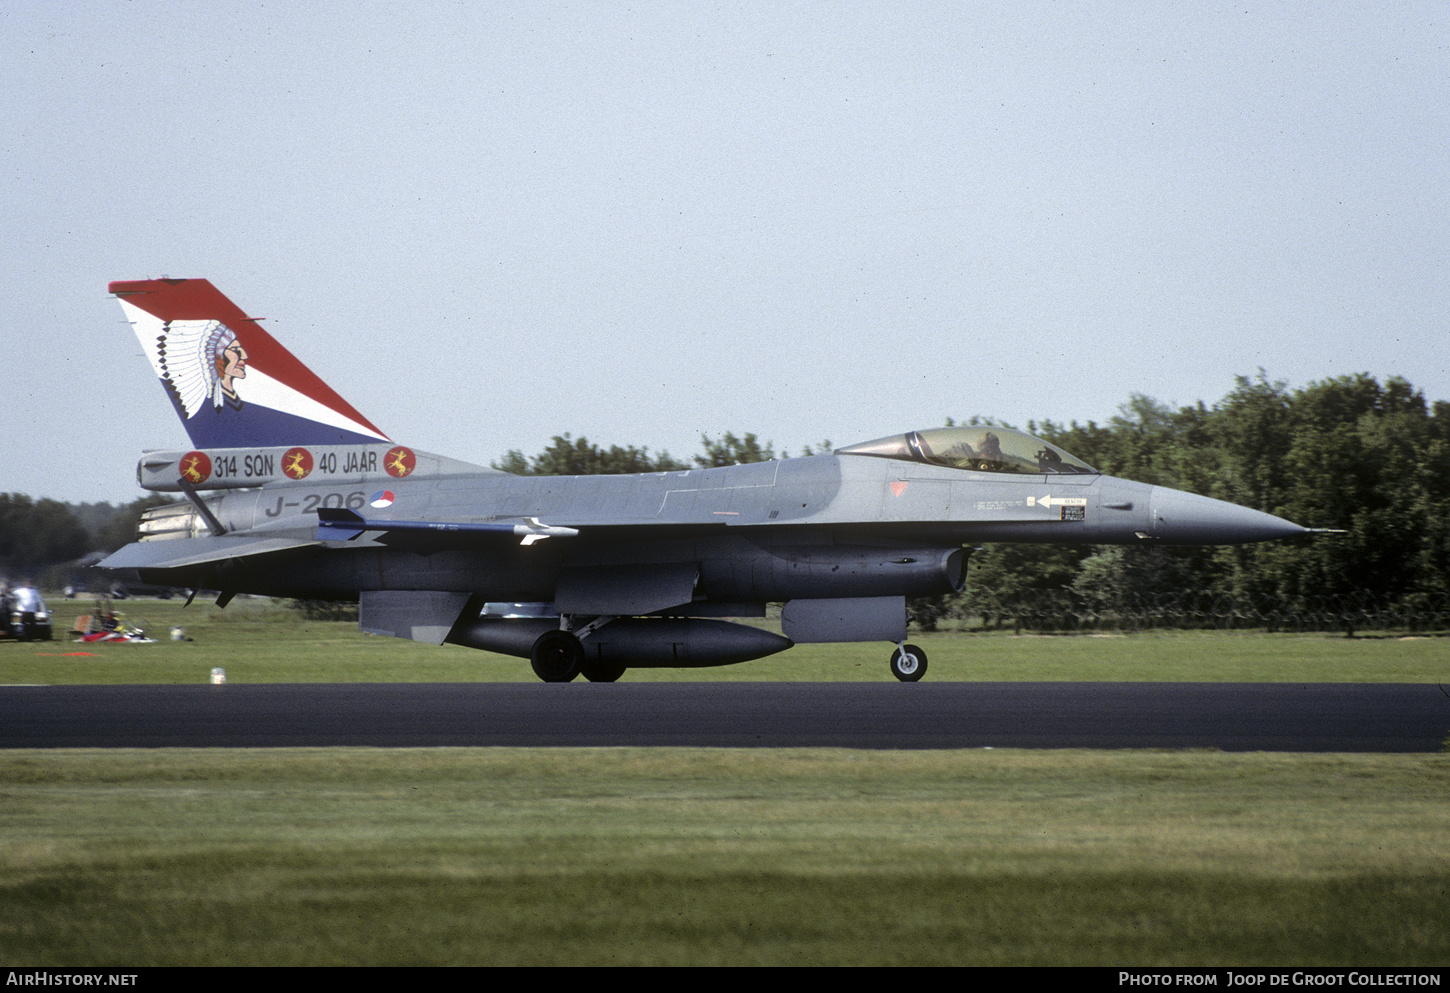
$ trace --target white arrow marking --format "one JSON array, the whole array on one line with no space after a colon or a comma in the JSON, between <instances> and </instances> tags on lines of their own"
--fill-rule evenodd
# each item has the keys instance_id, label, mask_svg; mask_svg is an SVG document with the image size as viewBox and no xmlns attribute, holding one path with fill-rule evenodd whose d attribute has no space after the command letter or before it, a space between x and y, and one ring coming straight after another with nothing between
<instances>
[{"instance_id":1,"label":"white arrow marking","mask_svg":"<svg viewBox=\"0 0 1450 993\"><path fill-rule=\"evenodd\" d=\"M1046 495L1039 498L1028 496L1026 501L1028 506L1043 506L1051 508L1053 506L1086 506L1087 498L1063 498Z\"/></svg>"}]
</instances>

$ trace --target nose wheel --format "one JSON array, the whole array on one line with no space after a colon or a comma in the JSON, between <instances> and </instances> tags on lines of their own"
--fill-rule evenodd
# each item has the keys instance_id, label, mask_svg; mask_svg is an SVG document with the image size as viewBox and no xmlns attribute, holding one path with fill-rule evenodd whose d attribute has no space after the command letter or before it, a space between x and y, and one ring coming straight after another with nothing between
<instances>
[{"instance_id":1,"label":"nose wheel","mask_svg":"<svg viewBox=\"0 0 1450 993\"><path fill-rule=\"evenodd\" d=\"M920 680L927 670L927 657L924 651L918 647L903 642L897 646L890 659L890 668L893 675L900 681L912 682Z\"/></svg>"}]
</instances>

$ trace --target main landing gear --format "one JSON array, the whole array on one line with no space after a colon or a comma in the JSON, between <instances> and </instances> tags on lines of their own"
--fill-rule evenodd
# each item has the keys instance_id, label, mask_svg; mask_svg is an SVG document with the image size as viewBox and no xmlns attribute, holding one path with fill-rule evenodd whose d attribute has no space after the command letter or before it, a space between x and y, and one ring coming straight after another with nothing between
<instances>
[{"instance_id":1,"label":"main landing gear","mask_svg":"<svg viewBox=\"0 0 1450 993\"><path fill-rule=\"evenodd\" d=\"M901 642L892 654L889 665L892 673L898 680L911 682L920 680L927 670L927 655L919 647Z\"/></svg>"},{"instance_id":2,"label":"main landing gear","mask_svg":"<svg viewBox=\"0 0 1450 993\"><path fill-rule=\"evenodd\" d=\"M532 645L530 658L532 667L538 677L545 682L570 682L579 675L585 661L585 652L578 638L568 631L560 630L551 630L540 635Z\"/></svg>"},{"instance_id":3,"label":"main landing gear","mask_svg":"<svg viewBox=\"0 0 1450 993\"><path fill-rule=\"evenodd\" d=\"M536 674L544 682L570 682L582 673L590 682L615 682L627 671L625 664L589 658L579 638L571 632L560 629L548 631L538 637L531 648L531 665Z\"/></svg>"}]
</instances>

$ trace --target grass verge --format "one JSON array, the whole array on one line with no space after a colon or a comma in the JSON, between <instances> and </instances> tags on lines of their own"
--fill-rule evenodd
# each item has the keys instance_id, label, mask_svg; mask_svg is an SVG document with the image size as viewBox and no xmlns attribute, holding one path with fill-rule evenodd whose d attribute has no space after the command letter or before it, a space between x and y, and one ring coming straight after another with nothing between
<instances>
[{"instance_id":1,"label":"grass verge","mask_svg":"<svg viewBox=\"0 0 1450 993\"><path fill-rule=\"evenodd\" d=\"M1450 961L1450 865L1442 843L1450 826L1450 757L1122 752L560 749L14 751L0 754L0 939L10 961L27 965L332 964L637 964L1436 965Z\"/></svg>"}]
</instances>

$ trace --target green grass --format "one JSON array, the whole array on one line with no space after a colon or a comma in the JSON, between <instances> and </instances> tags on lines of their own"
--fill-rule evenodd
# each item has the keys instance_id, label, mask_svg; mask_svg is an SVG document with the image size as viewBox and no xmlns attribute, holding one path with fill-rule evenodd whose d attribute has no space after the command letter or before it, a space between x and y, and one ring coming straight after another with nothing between
<instances>
[{"instance_id":1,"label":"green grass","mask_svg":"<svg viewBox=\"0 0 1450 993\"><path fill-rule=\"evenodd\" d=\"M354 623L306 621L297 613L267 601L241 598L223 610L201 602L183 610L182 601L137 600L118 603L132 623L142 623L160 641L150 645L70 644L68 634L51 643L0 642L0 683L205 683L213 666L225 668L229 682L535 681L527 661L453 646L438 647L360 634ZM1132 681L1427 682L1450 681L1450 639L1435 637L1342 636L1190 631L1103 635L936 634L911 636L930 656L929 680L1121 680ZM779 655L738 665L700 670L631 670L623 681L706 680L893 681L885 665L890 647L883 643L798 646ZM76 615L92 609L88 601L54 601L58 634L68 631ZM167 630L182 625L191 641L170 642Z\"/></svg>"},{"instance_id":2,"label":"green grass","mask_svg":"<svg viewBox=\"0 0 1450 993\"><path fill-rule=\"evenodd\" d=\"M1450 829L1450 757L1116 752L560 749L26 751L0 753L0 946L9 962L36 965L309 964L705 964L1442 965L1450 959L1450 857L1442 844Z\"/></svg>"}]
</instances>

